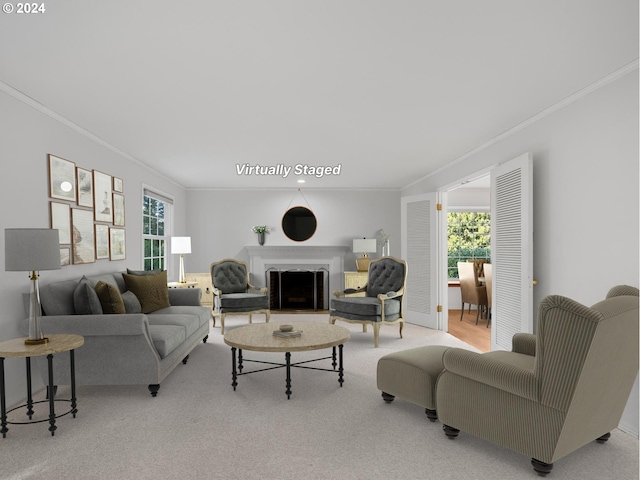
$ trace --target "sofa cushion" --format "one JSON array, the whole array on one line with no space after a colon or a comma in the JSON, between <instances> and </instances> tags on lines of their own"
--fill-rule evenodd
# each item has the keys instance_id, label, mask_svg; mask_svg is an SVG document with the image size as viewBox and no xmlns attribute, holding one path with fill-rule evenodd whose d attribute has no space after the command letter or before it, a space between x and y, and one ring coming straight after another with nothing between
<instances>
[{"instance_id":1,"label":"sofa cushion","mask_svg":"<svg viewBox=\"0 0 640 480\"><path fill-rule=\"evenodd\" d=\"M103 309L100 300L91 282L87 278L86 276L83 276L74 290L73 295L73 301L76 314L82 315L91 314L103 314Z\"/></svg>"},{"instance_id":2,"label":"sofa cushion","mask_svg":"<svg viewBox=\"0 0 640 480\"><path fill-rule=\"evenodd\" d=\"M148 320L150 324L156 324L156 318L160 316L173 317L179 317L181 316L189 319L189 322L193 323L196 329L208 323L211 319L211 309L201 306L189 306L185 305L179 306L172 305L171 307L160 309L148 315ZM189 327L187 335L188 336L193 333ZM176 322L175 325L183 324L181 322Z\"/></svg>"},{"instance_id":3,"label":"sofa cushion","mask_svg":"<svg viewBox=\"0 0 640 480\"><path fill-rule=\"evenodd\" d=\"M162 308L166 308L170 306L167 282L167 272L165 271L154 275L142 275L122 274L128 288L133 292L140 302L142 313L150 313Z\"/></svg>"},{"instance_id":4,"label":"sofa cushion","mask_svg":"<svg viewBox=\"0 0 640 480\"><path fill-rule=\"evenodd\" d=\"M126 313L124 302L118 288L112 284L99 281L95 287L95 291L99 299L102 306L103 313L108 314L122 314Z\"/></svg>"},{"instance_id":5,"label":"sofa cushion","mask_svg":"<svg viewBox=\"0 0 640 480\"><path fill-rule=\"evenodd\" d=\"M149 330L152 340L157 351L161 358L164 358L184 342L186 338L185 334L185 330L183 326L173 325L149 325Z\"/></svg>"},{"instance_id":6,"label":"sofa cushion","mask_svg":"<svg viewBox=\"0 0 640 480\"><path fill-rule=\"evenodd\" d=\"M121 294L124 304L126 313L129 314L142 313L141 305L140 302L133 292L128 290Z\"/></svg>"}]
</instances>

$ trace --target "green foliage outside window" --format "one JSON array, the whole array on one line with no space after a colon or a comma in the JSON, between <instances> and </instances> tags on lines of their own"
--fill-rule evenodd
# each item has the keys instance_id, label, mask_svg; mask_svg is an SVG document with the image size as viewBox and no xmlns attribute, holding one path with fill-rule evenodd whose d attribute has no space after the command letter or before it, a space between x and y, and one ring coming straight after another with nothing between
<instances>
[{"instance_id":1,"label":"green foliage outside window","mask_svg":"<svg viewBox=\"0 0 640 480\"><path fill-rule=\"evenodd\" d=\"M165 203L160 200L145 195L143 201L143 228L144 250L144 270L165 269L165 251L166 241L164 237L165 233Z\"/></svg>"},{"instance_id":2,"label":"green foliage outside window","mask_svg":"<svg viewBox=\"0 0 640 480\"><path fill-rule=\"evenodd\" d=\"M458 278L457 263L466 261L470 259L485 259L490 262L491 257L490 214L487 212L448 212L448 277L451 279Z\"/></svg>"}]
</instances>

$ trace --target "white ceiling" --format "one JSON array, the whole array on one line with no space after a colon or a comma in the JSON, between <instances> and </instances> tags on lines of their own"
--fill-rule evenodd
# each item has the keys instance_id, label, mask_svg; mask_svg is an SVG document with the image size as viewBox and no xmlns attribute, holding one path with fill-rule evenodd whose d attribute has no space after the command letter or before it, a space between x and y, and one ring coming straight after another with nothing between
<instances>
[{"instance_id":1,"label":"white ceiling","mask_svg":"<svg viewBox=\"0 0 640 480\"><path fill-rule=\"evenodd\" d=\"M502 133L638 59L638 2L634 0L456 0L452 1L402 0L274 0L110 1L60 0L45 3L45 14L0 14L0 81L9 92L14 89L187 188L232 187L295 187L295 177L237 175L236 164L341 166L340 176L308 177L305 188L401 188L490 141Z\"/></svg>"}]
</instances>

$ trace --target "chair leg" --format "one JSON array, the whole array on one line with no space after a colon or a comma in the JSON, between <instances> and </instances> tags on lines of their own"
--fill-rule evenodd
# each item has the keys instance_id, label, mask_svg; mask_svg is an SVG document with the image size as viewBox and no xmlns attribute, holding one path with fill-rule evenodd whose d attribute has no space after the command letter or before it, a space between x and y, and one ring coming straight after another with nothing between
<instances>
[{"instance_id":1,"label":"chair leg","mask_svg":"<svg viewBox=\"0 0 640 480\"><path fill-rule=\"evenodd\" d=\"M602 444L608 441L608 440L611 436L611 433L609 432L601 436L596 439L597 442Z\"/></svg>"},{"instance_id":2,"label":"chair leg","mask_svg":"<svg viewBox=\"0 0 640 480\"><path fill-rule=\"evenodd\" d=\"M436 410L429 409L425 409L425 413L429 420L433 422L437 421L438 419Z\"/></svg>"},{"instance_id":3,"label":"chair leg","mask_svg":"<svg viewBox=\"0 0 640 480\"><path fill-rule=\"evenodd\" d=\"M459 429L454 428L447 425L443 425L443 430L446 436L450 439L455 439L458 435L460 431Z\"/></svg>"},{"instance_id":4,"label":"chair leg","mask_svg":"<svg viewBox=\"0 0 640 480\"><path fill-rule=\"evenodd\" d=\"M221 327L221 334L224 335L225 325L225 313L222 313L220 317Z\"/></svg>"},{"instance_id":5,"label":"chair leg","mask_svg":"<svg viewBox=\"0 0 640 480\"><path fill-rule=\"evenodd\" d=\"M391 403L395 398L395 396L387 393L383 391L382 393L382 397L385 402L387 403Z\"/></svg>"},{"instance_id":6,"label":"chair leg","mask_svg":"<svg viewBox=\"0 0 640 480\"><path fill-rule=\"evenodd\" d=\"M400 338L403 338L403 333L404 321L401 321L400 323L399 330Z\"/></svg>"},{"instance_id":7,"label":"chair leg","mask_svg":"<svg viewBox=\"0 0 640 480\"><path fill-rule=\"evenodd\" d=\"M380 322L375 322L373 326L374 330L374 344L375 348L378 348L379 344L379 338Z\"/></svg>"},{"instance_id":8,"label":"chair leg","mask_svg":"<svg viewBox=\"0 0 640 480\"><path fill-rule=\"evenodd\" d=\"M250 313L248 317L249 317L249 324L252 324L252 314Z\"/></svg>"},{"instance_id":9,"label":"chair leg","mask_svg":"<svg viewBox=\"0 0 640 480\"><path fill-rule=\"evenodd\" d=\"M362 324L363 329L363 333L367 333L367 324L365 323Z\"/></svg>"},{"instance_id":10,"label":"chair leg","mask_svg":"<svg viewBox=\"0 0 640 480\"><path fill-rule=\"evenodd\" d=\"M531 463L535 472L540 476L545 476L550 473L553 467L553 463L548 464L544 462L542 462L534 458L532 458Z\"/></svg>"},{"instance_id":11,"label":"chair leg","mask_svg":"<svg viewBox=\"0 0 640 480\"><path fill-rule=\"evenodd\" d=\"M480 311L481 306L479 305L477 305L476 321L476 325L478 325L478 323Z\"/></svg>"},{"instance_id":12,"label":"chair leg","mask_svg":"<svg viewBox=\"0 0 640 480\"><path fill-rule=\"evenodd\" d=\"M460 321L462 321L464 312L464 302L462 303L461 314Z\"/></svg>"},{"instance_id":13,"label":"chair leg","mask_svg":"<svg viewBox=\"0 0 640 480\"><path fill-rule=\"evenodd\" d=\"M270 317L270 311L269 309L266 313L266 323L269 323Z\"/></svg>"}]
</instances>

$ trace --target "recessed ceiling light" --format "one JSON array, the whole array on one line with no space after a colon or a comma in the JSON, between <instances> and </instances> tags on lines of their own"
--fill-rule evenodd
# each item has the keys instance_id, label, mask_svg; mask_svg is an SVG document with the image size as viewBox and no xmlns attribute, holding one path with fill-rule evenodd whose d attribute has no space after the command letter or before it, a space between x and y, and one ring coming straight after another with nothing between
<instances>
[{"instance_id":1,"label":"recessed ceiling light","mask_svg":"<svg viewBox=\"0 0 640 480\"><path fill-rule=\"evenodd\" d=\"M303 183L307 182L303 179L300 179L296 181L299 183Z\"/></svg>"}]
</instances>

